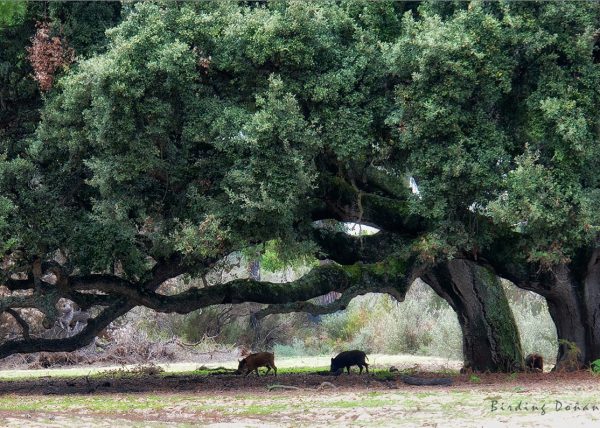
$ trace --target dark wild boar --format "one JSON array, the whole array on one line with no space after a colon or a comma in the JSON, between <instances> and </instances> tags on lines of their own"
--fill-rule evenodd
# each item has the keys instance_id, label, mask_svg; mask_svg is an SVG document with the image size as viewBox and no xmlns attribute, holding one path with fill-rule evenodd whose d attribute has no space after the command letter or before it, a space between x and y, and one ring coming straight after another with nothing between
<instances>
[{"instance_id":1,"label":"dark wild boar","mask_svg":"<svg viewBox=\"0 0 600 428\"><path fill-rule=\"evenodd\" d=\"M275 377L277 373L277 369L274 363L274 354L267 352L261 352L257 353L251 354L245 358L239 361L238 369L236 374L244 374L247 376L250 372L255 371L258 377L259 376L258 367L266 367L267 371L265 375L273 368Z\"/></svg>"},{"instance_id":2,"label":"dark wild boar","mask_svg":"<svg viewBox=\"0 0 600 428\"><path fill-rule=\"evenodd\" d=\"M526 356L525 362L526 370L536 372L543 372L543 356L540 356L542 355L535 353L533 353Z\"/></svg>"},{"instance_id":3,"label":"dark wild boar","mask_svg":"<svg viewBox=\"0 0 600 428\"><path fill-rule=\"evenodd\" d=\"M350 351L346 351L342 352L334 358L331 359L331 365L330 372L337 372L345 367L349 375L350 371L350 366L357 365L360 369L361 374L364 366L366 370L366 373L369 373L368 368L368 364L364 361L369 359L363 351L357 350Z\"/></svg>"}]
</instances>

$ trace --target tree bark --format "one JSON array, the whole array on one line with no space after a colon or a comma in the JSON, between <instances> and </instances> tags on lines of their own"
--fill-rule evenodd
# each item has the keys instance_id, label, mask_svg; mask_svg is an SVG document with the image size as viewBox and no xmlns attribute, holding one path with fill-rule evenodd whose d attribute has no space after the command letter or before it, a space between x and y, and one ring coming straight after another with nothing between
<instances>
[{"instance_id":1,"label":"tree bark","mask_svg":"<svg viewBox=\"0 0 600 428\"><path fill-rule=\"evenodd\" d=\"M494 272L471 261L463 259L454 259L436 266L421 277L435 292L447 301L456 312L463 335L463 353L465 366L477 371L505 372L523 369L523 354L517 328L505 294L499 281Z\"/></svg>"},{"instance_id":2,"label":"tree bark","mask_svg":"<svg viewBox=\"0 0 600 428\"><path fill-rule=\"evenodd\" d=\"M600 358L600 253L599 249L594 249L590 254L586 254L587 263L581 267L561 265L553 269L550 278L550 291L543 290L539 293L547 299L549 311L556 325L559 344L557 359L556 370L577 370L588 366L594 361Z\"/></svg>"},{"instance_id":3,"label":"tree bark","mask_svg":"<svg viewBox=\"0 0 600 428\"><path fill-rule=\"evenodd\" d=\"M600 359L600 249L595 248L588 260L586 275L584 279L584 289L582 302L585 306L585 318L586 338L588 345L586 349L586 357L584 362L587 366L596 360Z\"/></svg>"},{"instance_id":4,"label":"tree bark","mask_svg":"<svg viewBox=\"0 0 600 428\"><path fill-rule=\"evenodd\" d=\"M555 370L576 370L584 366L587 359L587 347L586 330L583 326L585 317L584 309L579 295L577 283L566 266L559 266L554 269L554 275L552 275L551 286L549 290L543 290L540 294L546 298L549 312L555 324L559 343L556 360Z\"/></svg>"},{"instance_id":5,"label":"tree bark","mask_svg":"<svg viewBox=\"0 0 600 428\"><path fill-rule=\"evenodd\" d=\"M520 288L535 292L546 299L550 315L556 327L559 344L557 353L555 370L573 371L589 366L592 362L600 358L600 249L595 249L588 251L583 251L575 257L571 263L555 266L550 269L541 269L537 266L496 262L495 266L501 267L500 274L508 279Z\"/></svg>"}]
</instances>

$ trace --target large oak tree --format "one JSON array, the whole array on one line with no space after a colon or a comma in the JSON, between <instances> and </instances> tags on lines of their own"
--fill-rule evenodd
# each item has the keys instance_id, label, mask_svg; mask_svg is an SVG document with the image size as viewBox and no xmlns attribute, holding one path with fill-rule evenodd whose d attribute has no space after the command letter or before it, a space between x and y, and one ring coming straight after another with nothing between
<instances>
[{"instance_id":1,"label":"large oak tree","mask_svg":"<svg viewBox=\"0 0 600 428\"><path fill-rule=\"evenodd\" d=\"M209 305L250 301L269 304L266 313L298 311L321 313L343 308L354 295L386 291L401 300L414 279L421 277L456 310L462 329L465 363L476 370L515 370L523 363L518 333L497 274L546 296L561 338L574 342L582 351L581 364L597 357L587 320L598 306L594 266L580 262L596 252L598 187L593 168L597 147L595 39L598 19L596 7L583 10L566 4L471 4L276 1L239 3L137 4L130 7L122 23L109 31L106 51L78 60L46 96L35 135L25 136L0 161L0 235L3 252L2 281L11 292L0 300L0 308L15 317L23 329L23 338L0 344L0 356L42 350L73 350L85 344L114 319L140 304L160 311L185 313ZM316 256L330 260L287 285L242 279L167 296L156 291L167 278L207 273L231 252L251 248L276 241L282 259ZM31 337L22 308L37 308L50 327L60 315L55 303L65 297L96 314L76 336L53 340ZM352 237L327 227L323 219L375 225L381 232L369 237ZM324 308L305 301L334 290L343 298ZM407 185L411 177L419 187L413 194ZM560 17L571 23L559 28Z\"/></svg>"}]
</instances>

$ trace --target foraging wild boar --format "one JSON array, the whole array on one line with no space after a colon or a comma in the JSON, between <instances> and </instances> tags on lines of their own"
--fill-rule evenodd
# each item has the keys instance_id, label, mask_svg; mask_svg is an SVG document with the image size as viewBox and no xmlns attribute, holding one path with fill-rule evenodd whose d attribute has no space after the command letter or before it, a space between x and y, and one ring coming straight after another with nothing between
<instances>
[{"instance_id":1,"label":"foraging wild boar","mask_svg":"<svg viewBox=\"0 0 600 428\"><path fill-rule=\"evenodd\" d=\"M259 377L258 367L266 367L268 371L264 374L267 375L272 368L274 371L274 375L277 376L277 369L274 363L274 353L264 352L257 353L251 354L245 358L239 361L238 369L236 373L241 374L245 373L246 376L254 370Z\"/></svg>"},{"instance_id":2,"label":"foraging wild boar","mask_svg":"<svg viewBox=\"0 0 600 428\"><path fill-rule=\"evenodd\" d=\"M331 365L330 372L337 372L345 367L349 375L350 371L350 366L357 365L360 369L361 374L364 366L366 370L366 373L369 373L368 368L368 364L364 361L369 359L363 351L357 350L353 350L351 351L346 351L342 352L335 357L331 359Z\"/></svg>"},{"instance_id":3,"label":"foraging wild boar","mask_svg":"<svg viewBox=\"0 0 600 428\"><path fill-rule=\"evenodd\" d=\"M525 363L526 370L536 372L543 372L543 356L540 356L542 355L535 353L533 353L526 356Z\"/></svg>"}]
</instances>

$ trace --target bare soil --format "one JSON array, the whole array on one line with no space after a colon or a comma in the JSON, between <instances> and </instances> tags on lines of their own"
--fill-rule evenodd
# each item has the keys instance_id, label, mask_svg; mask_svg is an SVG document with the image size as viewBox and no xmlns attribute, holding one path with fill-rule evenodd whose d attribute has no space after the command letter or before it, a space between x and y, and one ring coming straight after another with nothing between
<instances>
[{"instance_id":1,"label":"bare soil","mask_svg":"<svg viewBox=\"0 0 600 428\"><path fill-rule=\"evenodd\" d=\"M450 386L416 386L408 385L402 381L401 374L390 374L393 379L380 379L372 374L344 373L337 376L323 373L317 374L286 374L275 376L271 374L258 376L253 373L246 376L231 374L197 375L168 374L146 375L98 375L91 377L61 378L50 377L22 380L0 380L0 394L39 395L56 394L60 395L79 394L117 393L183 392L190 391L216 394L231 391L246 391L254 393L267 390L268 385L279 384L304 389L316 389L324 382L329 382L338 389L357 391L363 390L416 389L469 389L492 390L498 387L509 388L513 386L526 385L528 389L560 390L571 386L600 388L600 378L586 371L571 373L520 373L516 376L499 373L449 376L454 383ZM421 372L411 374L412 377L435 378L441 375L433 373Z\"/></svg>"}]
</instances>

